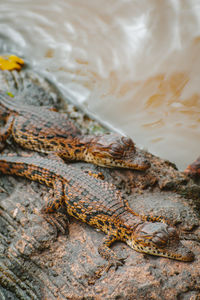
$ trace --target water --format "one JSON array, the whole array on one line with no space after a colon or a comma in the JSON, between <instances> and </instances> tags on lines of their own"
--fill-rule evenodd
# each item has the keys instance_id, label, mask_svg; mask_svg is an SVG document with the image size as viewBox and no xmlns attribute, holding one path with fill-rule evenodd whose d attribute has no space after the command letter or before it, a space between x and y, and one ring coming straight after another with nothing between
<instances>
[{"instance_id":1,"label":"water","mask_svg":"<svg viewBox=\"0 0 200 300\"><path fill-rule=\"evenodd\" d=\"M150 1L136 0L101 0L97 1L91 0L33 0L0 0L0 50L6 52L13 52L26 58L36 70L41 70L53 80L66 95L92 113L99 119L118 131L132 137L136 144L148 150L157 155L175 162L179 168L183 169L200 154L200 86L199 82L200 62L200 0L194 0L154 0Z\"/></svg>"}]
</instances>

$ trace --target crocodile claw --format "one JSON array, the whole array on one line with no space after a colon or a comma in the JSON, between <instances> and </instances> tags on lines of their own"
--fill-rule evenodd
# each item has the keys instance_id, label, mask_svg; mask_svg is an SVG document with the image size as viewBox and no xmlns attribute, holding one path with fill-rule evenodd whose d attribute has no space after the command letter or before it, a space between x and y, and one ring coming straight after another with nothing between
<instances>
[{"instance_id":1,"label":"crocodile claw","mask_svg":"<svg viewBox=\"0 0 200 300\"><path fill-rule=\"evenodd\" d=\"M52 214L46 214L42 212L44 218L48 223L52 225L56 233L57 236L59 231L63 234L67 234L69 233L68 228L68 224L69 222L67 216L62 213L58 212L51 215Z\"/></svg>"},{"instance_id":2,"label":"crocodile claw","mask_svg":"<svg viewBox=\"0 0 200 300\"><path fill-rule=\"evenodd\" d=\"M108 264L105 269L106 272L108 272L111 267L114 267L115 270L117 270L119 266L123 266L123 263L124 265L126 258L127 260L127 255L126 257L120 258L113 258L109 260Z\"/></svg>"},{"instance_id":3,"label":"crocodile claw","mask_svg":"<svg viewBox=\"0 0 200 300\"><path fill-rule=\"evenodd\" d=\"M5 147L5 143L1 141L1 138L0 140L0 153Z\"/></svg>"},{"instance_id":4,"label":"crocodile claw","mask_svg":"<svg viewBox=\"0 0 200 300\"><path fill-rule=\"evenodd\" d=\"M101 278L102 274L106 272L106 274L113 265L116 271L119 266L123 266L124 263L128 256L121 258L115 257L110 259L107 265L105 264L101 266L95 271L94 275L88 278L88 284L90 285L94 285L96 280L100 278Z\"/></svg>"}]
</instances>

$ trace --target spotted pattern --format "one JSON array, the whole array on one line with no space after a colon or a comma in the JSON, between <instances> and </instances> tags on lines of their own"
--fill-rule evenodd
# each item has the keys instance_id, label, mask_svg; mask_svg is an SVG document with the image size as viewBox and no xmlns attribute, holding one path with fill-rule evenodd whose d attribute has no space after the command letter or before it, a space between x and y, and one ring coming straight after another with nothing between
<instances>
[{"instance_id":1,"label":"spotted pattern","mask_svg":"<svg viewBox=\"0 0 200 300\"><path fill-rule=\"evenodd\" d=\"M96 178L78 169L59 161L54 161L42 158L5 156L0 154L0 172L4 174L8 174L25 177L31 180L37 181L54 189L54 196L49 198L44 209L45 213L55 213L60 206L64 206L67 214L103 231L107 235L99 248L99 252L105 259L109 260L109 265L113 265L117 266L122 264L123 260L119 259L110 247L112 243L118 240L125 242L132 248L137 251L184 261L192 261L194 258L194 254L181 244L179 237L175 229L164 223L162 219L152 218L137 215L128 205L127 201L122 198L121 192L117 190L115 186L104 181Z\"/></svg>"},{"instance_id":2,"label":"spotted pattern","mask_svg":"<svg viewBox=\"0 0 200 300\"><path fill-rule=\"evenodd\" d=\"M150 163L145 158L143 154L137 153L134 143L130 138L125 137L112 133L99 136L83 136L78 128L71 122L67 119L66 115L40 107L21 105L14 99L7 96L0 92L0 117L6 121L5 129L0 131L0 142L3 144L10 134L14 137L15 141L25 148L36 151L48 153L53 152L64 159L71 160L81 160L99 165L101 166L127 168L141 170L145 170L150 167ZM8 120L12 117L12 122Z\"/></svg>"}]
</instances>

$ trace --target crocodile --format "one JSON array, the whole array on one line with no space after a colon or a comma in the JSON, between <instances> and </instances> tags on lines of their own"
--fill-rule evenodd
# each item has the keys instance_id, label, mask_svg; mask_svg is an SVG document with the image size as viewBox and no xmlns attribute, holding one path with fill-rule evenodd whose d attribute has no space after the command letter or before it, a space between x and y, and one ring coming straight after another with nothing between
<instances>
[{"instance_id":1,"label":"crocodile","mask_svg":"<svg viewBox=\"0 0 200 300\"><path fill-rule=\"evenodd\" d=\"M63 207L67 216L69 215L83 222L104 232L106 235L102 243L98 249L100 255L107 260L109 266L118 266L123 265L125 258L119 258L116 254L110 247L115 241L120 241L124 242L133 249L139 252L157 256L160 256L182 261L192 261L195 255L181 243L177 230L160 217L153 217L140 215L133 211L130 207L127 200L115 186L103 180L97 179L70 165L65 164L62 160L55 161L40 157L27 157L0 155L0 173L24 177L48 186L51 192L47 202L42 209L45 216L49 216L54 223L59 223L56 219L56 213L60 207Z\"/></svg>"},{"instance_id":2,"label":"crocodile","mask_svg":"<svg viewBox=\"0 0 200 300\"><path fill-rule=\"evenodd\" d=\"M99 135L82 135L80 130L71 122L68 119L66 115L43 107L38 108L30 105L21 104L14 99L0 92L0 118L6 122L0 133L0 148L3 148L8 137L12 135L15 141L24 148L40 152L49 153L53 153L66 160L81 160L101 166L108 167L113 167L126 168L138 170L147 170L150 166L150 162L144 157L146 156L137 151L134 143L131 138L114 133L111 133Z\"/></svg>"}]
</instances>

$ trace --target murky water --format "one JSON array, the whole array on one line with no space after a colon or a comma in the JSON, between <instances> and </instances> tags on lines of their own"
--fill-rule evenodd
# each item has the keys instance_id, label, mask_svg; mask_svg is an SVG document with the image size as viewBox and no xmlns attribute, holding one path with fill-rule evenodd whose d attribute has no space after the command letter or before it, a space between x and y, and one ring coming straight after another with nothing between
<instances>
[{"instance_id":1,"label":"murky water","mask_svg":"<svg viewBox=\"0 0 200 300\"><path fill-rule=\"evenodd\" d=\"M11 51L26 58L36 70L40 69L58 84L61 90L74 101L82 105L100 119L119 131L132 137L137 144L162 157L174 162L182 169L200 154L200 86L199 82L200 64L200 0L194 0L154 0L150 1L136 0L101 0L97 1L91 0L28 0L0 0L0 50L6 52Z\"/></svg>"}]
</instances>

